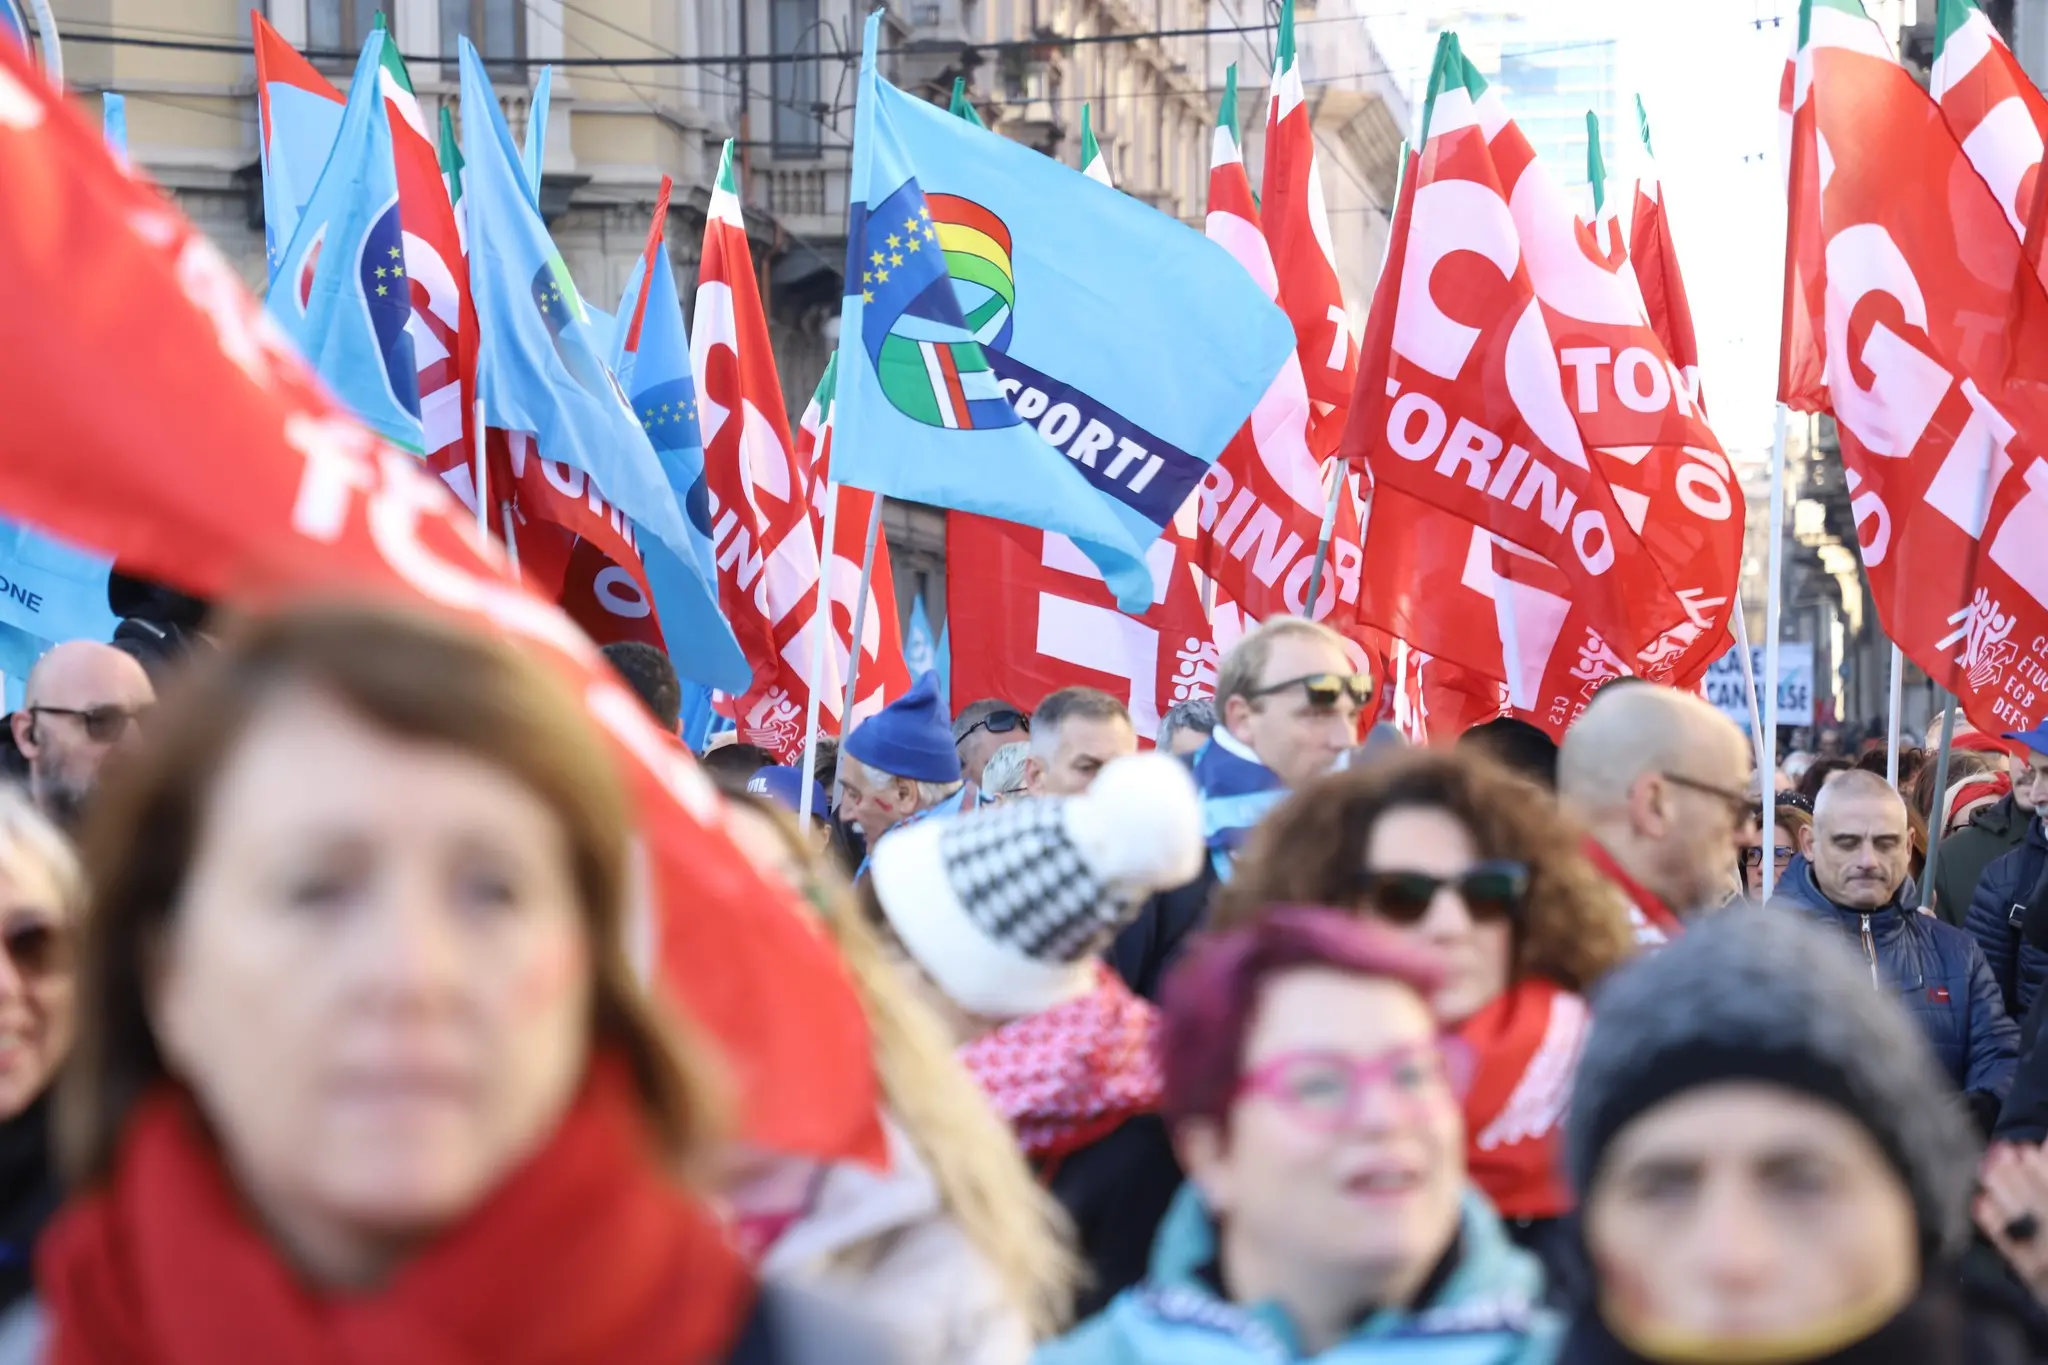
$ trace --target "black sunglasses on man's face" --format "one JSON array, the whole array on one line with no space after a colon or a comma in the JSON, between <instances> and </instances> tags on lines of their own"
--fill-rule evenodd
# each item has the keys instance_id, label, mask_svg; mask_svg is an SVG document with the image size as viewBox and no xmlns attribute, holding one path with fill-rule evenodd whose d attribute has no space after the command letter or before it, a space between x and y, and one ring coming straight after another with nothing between
<instances>
[{"instance_id":1,"label":"black sunglasses on man's face","mask_svg":"<svg viewBox=\"0 0 2048 1365\"><path fill-rule=\"evenodd\" d=\"M968 727L956 740L956 747L962 744L978 730L986 729L992 734L1010 734L1020 729L1028 735L1030 728L1029 717L1015 710L999 710Z\"/></svg>"}]
</instances>

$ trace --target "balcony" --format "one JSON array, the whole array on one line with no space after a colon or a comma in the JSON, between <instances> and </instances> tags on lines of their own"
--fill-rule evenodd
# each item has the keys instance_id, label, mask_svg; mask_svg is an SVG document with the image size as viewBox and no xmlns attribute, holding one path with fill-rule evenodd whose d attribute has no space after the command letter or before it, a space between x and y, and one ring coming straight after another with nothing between
<instances>
[{"instance_id":1,"label":"balcony","mask_svg":"<svg viewBox=\"0 0 2048 1365\"><path fill-rule=\"evenodd\" d=\"M828 241L844 244L850 173L845 165L810 163L783 165L770 161L756 166L752 179L759 196L756 206L772 214L785 231L814 243Z\"/></svg>"}]
</instances>

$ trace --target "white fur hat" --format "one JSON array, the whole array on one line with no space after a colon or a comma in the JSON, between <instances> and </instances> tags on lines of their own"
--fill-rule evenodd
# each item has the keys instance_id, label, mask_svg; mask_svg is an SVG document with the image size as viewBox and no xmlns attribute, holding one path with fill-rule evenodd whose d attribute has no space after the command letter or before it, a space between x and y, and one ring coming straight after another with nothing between
<instances>
[{"instance_id":1,"label":"white fur hat","mask_svg":"<svg viewBox=\"0 0 2048 1365\"><path fill-rule=\"evenodd\" d=\"M1200 872L1203 846L1199 798L1186 766L1168 756L1151 752L1118 760L1104 767L1087 794L1016 801L950 818L935 818L898 830L877 843L870 872L876 894L900 941L937 985L968 1011L995 1018L1023 1018L1087 993L1094 985L1094 961L1152 894L1188 883Z\"/></svg>"}]
</instances>

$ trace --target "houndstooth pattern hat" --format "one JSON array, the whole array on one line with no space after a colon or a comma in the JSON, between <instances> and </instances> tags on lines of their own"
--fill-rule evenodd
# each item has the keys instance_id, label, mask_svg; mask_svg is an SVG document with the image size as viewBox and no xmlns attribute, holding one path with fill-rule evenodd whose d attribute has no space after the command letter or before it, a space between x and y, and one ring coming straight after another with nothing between
<instances>
[{"instance_id":1,"label":"houndstooth pattern hat","mask_svg":"<svg viewBox=\"0 0 2048 1365\"><path fill-rule=\"evenodd\" d=\"M1152 894L1189 882L1199 873L1202 848L1199 802L1186 767L1170 758L1154 754L1129 757L1106 766L1088 794L1018 801L950 818L926 820L885 837L876 847L871 874L878 899L898 936L930 977L958 1003L977 1014L1008 1019L1036 1013L1092 989L1095 960Z\"/></svg>"}]
</instances>

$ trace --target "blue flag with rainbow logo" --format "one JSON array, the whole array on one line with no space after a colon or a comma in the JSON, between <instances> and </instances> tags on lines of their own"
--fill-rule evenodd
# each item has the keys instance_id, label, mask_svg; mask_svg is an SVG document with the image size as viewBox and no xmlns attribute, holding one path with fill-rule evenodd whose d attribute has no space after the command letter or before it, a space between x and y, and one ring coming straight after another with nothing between
<instances>
[{"instance_id":1,"label":"blue flag with rainbow logo","mask_svg":"<svg viewBox=\"0 0 2048 1365\"><path fill-rule=\"evenodd\" d=\"M880 77L874 62L880 11L867 24L857 107L833 462L836 480L889 495L988 515L1068 535L1100 569L1125 611L1141 612L1153 602L1155 586L1143 556L1254 408L1295 348L1292 325L1235 259L1196 230L1053 160L898 90Z\"/></svg>"}]
</instances>

